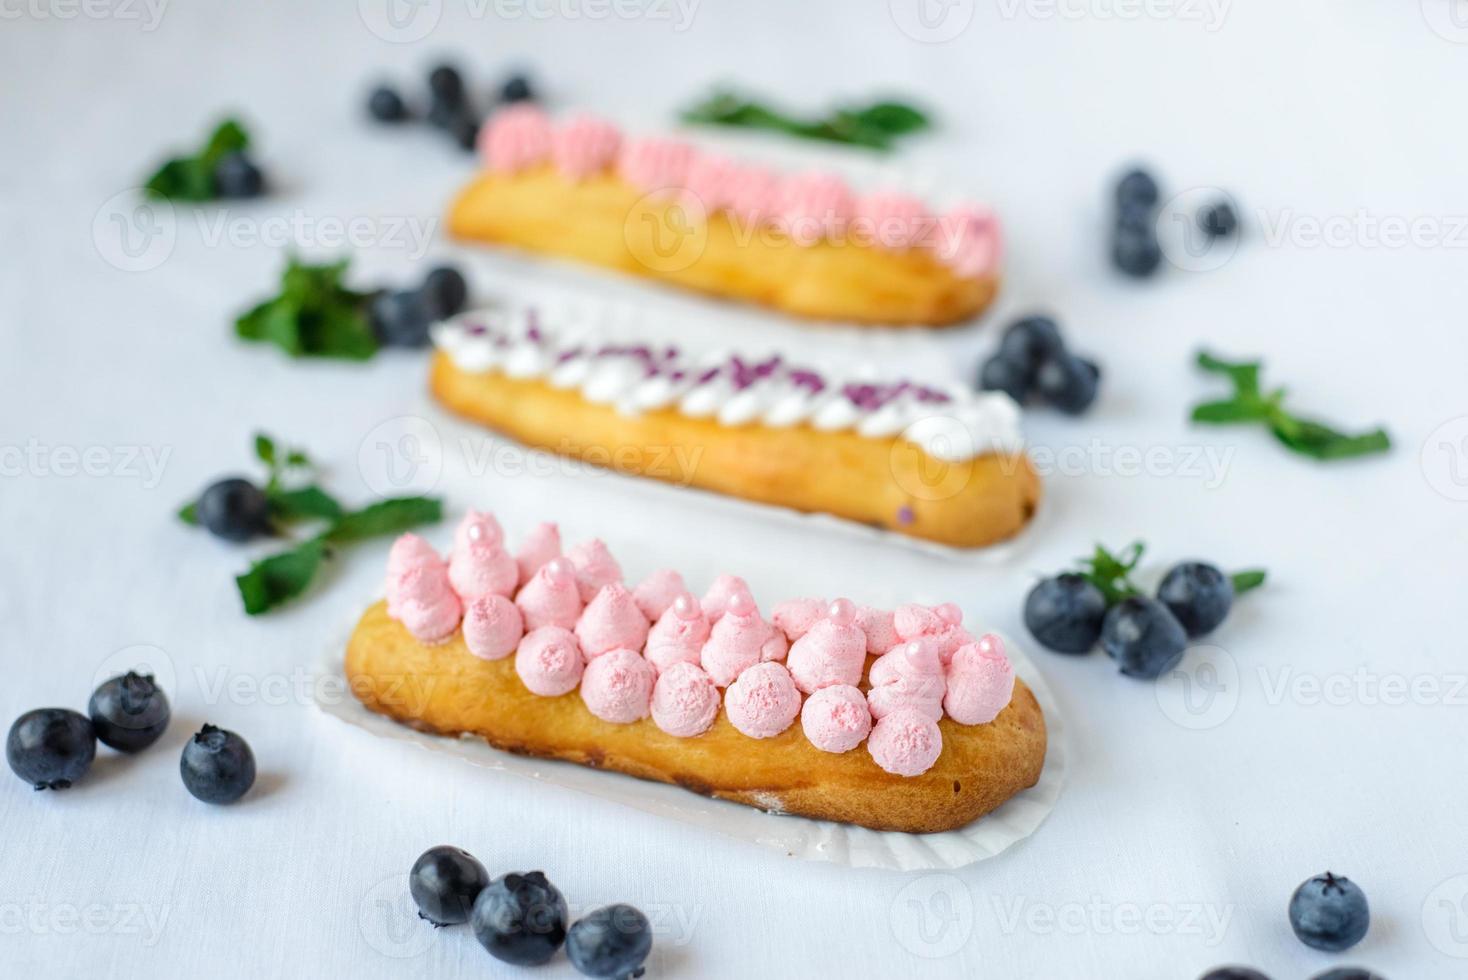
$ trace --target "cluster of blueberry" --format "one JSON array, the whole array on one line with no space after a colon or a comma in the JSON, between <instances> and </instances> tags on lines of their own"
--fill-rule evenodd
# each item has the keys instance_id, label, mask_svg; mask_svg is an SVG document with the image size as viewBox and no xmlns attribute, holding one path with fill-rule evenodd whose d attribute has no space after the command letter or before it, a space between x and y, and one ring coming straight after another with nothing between
<instances>
[{"instance_id":1,"label":"cluster of blueberry","mask_svg":"<svg viewBox=\"0 0 1468 980\"><path fill-rule=\"evenodd\" d=\"M1156 209L1160 199L1158 184L1154 177L1144 169L1134 169L1124 174L1117 184L1114 193L1116 210L1110 245L1112 263L1121 272L1134 278L1146 278L1155 273L1161 263L1162 251L1156 228ZM1237 231L1238 220L1231 204L1224 199L1206 204L1196 216L1197 226L1210 238L1229 237Z\"/></svg>"},{"instance_id":2,"label":"cluster of blueberry","mask_svg":"<svg viewBox=\"0 0 1468 980\"><path fill-rule=\"evenodd\" d=\"M1172 568L1162 580L1156 599L1143 595L1128 577L1142 556L1142 545L1136 544L1119 558L1099 546L1094 557L1082 561L1086 569L1041 580L1027 595L1023 611L1026 627L1044 647L1061 653L1086 654L1099 643L1118 664L1123 675L1153 680L1172 668L1181 658L1189 639L1211 633L1226 617L1237 594L1263 584L1264 572L1250 571L1228 576L1211 564L1187 561Z\"/></svg>"},{"instance_id":3,"label":"cluster of blueberry","mask_svg":"<svg viewBox=\"0 0 1468 980\"><path fill-rule=\"evenodd\" d=\"M618 980L640 977L652 944L651 925L643 912L621 903L594 910L568 926L569 912L564 897L542 872L508 873L491 880L483 865L465 850L443 844L429 849L418 858L410 872L409 887L421 917L438 927L469 922L476 938L494 958L516 965L539 965L549 961L563 944L573 966L585 976Z\"/></svg>"},{"instance_id":4,"label":"cluster of blueberry","mask_svg":"<svg viewBox=\"0 0 1468 980\"><path fill-rule=\"evenodd\" d=\"M151 676L131 671L102 683L90 698L88 715L64 708L40 708L21 715L10 728L6 744L6 759L14 773L37 790L68 788L84 776L95 758L97 741L126 754L136 753L155 743L167 727L172 715L168 700ZM185 746L179 763L183 784L194 797L209 803L231 803L244 795L255 781L255 762L249 746L239 735L206 724Z\"/></svg>"},{"instance_id":5,"label":"cluster of blueberry","mask_svg":"<svg viewBox=\"0 0 1468 980\"><path fill-rule=\"evenodd\" d=\"M382 345L416 348L425 347L429 342L429 328L433 323L461 312L467 304L468 288L464 276L453 266L443 266L432 269L418 289L383 290L373 295L369 308L369 319L374 333Z\"/></svg>"},{"instance_id":6,"label":"cluster of blueberry","mask_svg":"<svg viewBox=\"0 0 1468 980\"><path fill-rule=\"evenodd\" d=\"M1067 349L1056 322L1048 316L1032 315L1018 320L1006 328L997 351L982 367L979 380L981 389L1005 392L1022 405L1032 398L1068 414L1079 415L1089 408L1098 394L1100 370L1094 361L1071 354Z\"/></svg>"},{"instance_id":7,"label":"cluster of blueberry","mask_svg":"<svg viewBox=\"0 0 1468 980\"><path fill-rule=\"evenodd\" d=\"M429 104L425 117L429 123L445 132L463 149L472 151L475 147L481 123L481 117L457 67L445 64L434 68L428 76ZM414 118L414 113L396 88L385 84L373 89L368 97L367 110L372 119L383 123L401 123ZM516 73L502 83L498 95L500 104L534 100L535 94L528 76Z\"/></svg>"},{"instance_id":8,"label":"cluster of blueberry","mask_svg":"<svg viewBox=\"0 0 1468 980\"><path fill-rule=\"evenodd\" d=\"M1369 908L1363 891L1350 880L1327 872L1303 882L1292 895L1288 910L1290 924L1297 937L1308 946L1328 952L1340 952L1357 944L1367 933L1370 921ZM1226 966L1209 971L1199 980L1271 980L1264 973L1248 967ZM1335 967L1317 975L1313 980L1384 980L1377 974L1362 967Z\"/></svg>"}]
</instances>

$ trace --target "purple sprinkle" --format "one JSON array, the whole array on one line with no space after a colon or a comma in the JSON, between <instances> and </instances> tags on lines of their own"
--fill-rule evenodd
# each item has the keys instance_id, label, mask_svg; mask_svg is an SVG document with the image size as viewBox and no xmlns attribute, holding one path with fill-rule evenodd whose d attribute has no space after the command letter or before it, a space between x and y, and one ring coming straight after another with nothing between
<instances>
[{"instance_id":1,"label":"purple sprinkle","mask_svg":"<svg viewBox=\"0 0 1468 980\"><path fill-rule=\"evenodd\" d=\"M584 348L578 347L567 350L562 352L557 356L556 363L561 364L580 356Z\"/></svg>"},{"instance_id":2,"label":"purple sprinkle","mask_svg":"<svg viewBox=\"0 0 1468 980\"><path fill-rule=\"evenodd\" d=\"M476 323L468 326L467 331L470 335L479 336L483 335L487 332L487 328L484 324Z\"/></svg>"},{"instance_id":3,"label":"purple sprinkle","mask_svg":"<svg viewBox=\"0 0 1468 980\"><path fill-rule=\"evenodd\" d=\"M500 335L495 337L493 342L495 347L500 348L505 348L511 345L508 338L502 335Z\"/></svg>"},{"instance_id":4,"label":"purple sprinkle","mask_svg":"<svg viewBox=\"0 0 1468 980\"><path fill-rule=\"evenodd\" d=\"M821 376L815 372L804 368L795 368L790 371L789 376L791 383L797 386L810 389L812 393L818 393L825 388L825 383Z\"/></svg>"},{"instance_id":5,"label":"purple sprinkle","mask_svg":"<svg viewBox=\"0 0 1468 980\"><path fill-rule=\"evenodd\" d=\"M680 350L675 346L667 346L663 352L663 358L666 360L673 360L677 358Z\"/></svg>"},{"instance_id":6,"label":"purple sprinkle","mask_svg":"<svg viewBox=\"0 0 1468 980\"><path fill-rule=\"evenodd\" d=\"M667 376L674 381L682 381L688 374L682 370L675 370Z\"/></svg>"},{"instance_id":7,"label":"purple sprinkle","mask_svg":"<svg viewBox=\"0 0 1468 980\"><path fill-rule=\"evenodd\" d=\"M899 523L904 525L911 524L915 518L915 514L911 507L907 505L903 505L897 512L897 518Z\"/></svg>"},{"instance_id":8,"label":"purple sprinkle","mask_svg":"<svg viewBox=\"0 0 1468 980\"><path fill-rule=\"evenodd\" d=\"M716 367L708 369L700 374L695 381L699 384L704 384L712 380L719 375L721 369Z\"/></svg>"}]
</instances>

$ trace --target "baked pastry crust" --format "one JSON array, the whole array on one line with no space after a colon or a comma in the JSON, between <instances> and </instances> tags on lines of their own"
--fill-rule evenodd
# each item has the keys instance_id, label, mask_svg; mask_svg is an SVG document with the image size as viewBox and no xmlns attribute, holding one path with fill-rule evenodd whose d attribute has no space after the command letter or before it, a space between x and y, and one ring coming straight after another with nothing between
<instances>
[{"instance_id":1,"label":"baked pastry crust","mask_svg":"<svg viewBox=\"0 0 1468 980\"><path fill-rule=\"evenodd\" d=\"M905 326L950 326L970 319L991 304L1000 286L997 273L970 278L957 275L926 249L888 250L854 242L799 245L769 228L751 229L734 223L724 212L692 217L682 206L663 197L643 193L611 172L576 181L566 178L549 164L513 173L483 172L457 196L448 213L449 234L461 240L491 242L579 261L669 283L703 293L760 304L802 317L870 325Z\"/></svg>"},{"instance_id":2,"label":"baked pastry crust","mask_svg":"<svg viewBox=\"0 0 1468 980\"><path fill-rule=\"evenodd\" d=\"M798 722L774 738L757 740L741 734L721 711L710 730L692 739L669 736L648 719L615 725L592 716L576 691L555 698L531 694L515 673L513 656L489 662L470 654L459 631L443 644L425 646L389 615L380 601L365 611L347 644L345 670L352 692L370 709L422 731L446 735L474 734L505 751L580 764L683 787L698 793L771 811L860 825L878 830L929 834L964 827L1038 781L1046 753L1046 721L1032 692L1017 678L1011 702L992 723L965 727L944 716L939 724L944 746L934 766L920 776L901 777L882 771L862 745L841 755L819 751L807 741Z\"/></svg>"},{"instance_id":3,"label":"baked pastry crust","mask_svg":"<svg viewBox=\"0 0 1468 980\"><path fill-rule=\"evenodd\" d=\"M1040 480L1024 453L993 453L958 462L937 460L901 437L868 438L849 431L819 431L807 426L776 428L756 424L734 427L664 409L629 417L610 405L591 403L574 389L558 389L538 379L513 379L501 373L471 373L458 368L447 354L438 351L433 360L430 385L435 396L450 410L530 445L620 471L803 511L826 513L923 539L963 548L990 545L1018 533L1032 517L1040 495Z\"/></svg>"}]
</instances>

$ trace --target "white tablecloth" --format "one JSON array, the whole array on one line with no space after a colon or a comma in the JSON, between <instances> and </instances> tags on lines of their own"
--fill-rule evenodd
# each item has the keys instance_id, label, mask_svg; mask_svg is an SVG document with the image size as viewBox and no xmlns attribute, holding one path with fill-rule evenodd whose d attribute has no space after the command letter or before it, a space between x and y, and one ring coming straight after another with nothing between
<instances>
[{"instance_id":1,"label":"white tablecloth","mask_svg":"<svg viewBox=\"0 0 1468 980\"><path fill-rule=\"evenodd\" d=\"M1468 508L1468 424L1462 90L1468 35L1439 0L1393 4L935 3L924 22L907 1L850 3L428 4L389 22L381 4L66 4L58 0L0 2L0 237L0 452L2 717L44 704L84 706L94 680L147 644L167 652L176 721L160 746L134 759L103 751L86 783L57 795L0 779L0 966L6 976L512 976L461 929L430 932L404 914L403 875L421 849L453 841L498 870L544 868L577 908L626 899L655 916L654 977L926 976L1191 978L1220 963L1243 960L1287 980L1352 961L1396 979L1461 976L1468 967L1464 654L1460 616ZM363 367L295 362L232 340L230 317L275 282L285 240L317 254L359 219L358 280L417 278L426 253L464 261L477 289L577 281L775 342L790 328L658 292L452 247L431 226L469 163L426 129L385 134L362 121L363 87L379 74L414 83L438 55L454 55L485 85L514 65L530 66L554 100L657 128L679 105L727 79L804 108L884 90L922 95L945 125L905 154L995 199L1008 223L1009 273L1001 305L984 330L902 340L902 358L969 374L1002 319L1048 307L1106 368L1101 404L1079 422L1036 411L1028 425L1036 446L1055 448L1045 523L1009 563L955 562L742 513L711 520L707 501L649 496L639 483L605 476L485 474L474 492L445 475L450 507L493 506L512 530L553 517L574 537L603 534L634 573L671 563L701 581L726 568L750 577L762 602L796 593L958 598L973 617L1019 635L1019 602L1035 574L1055 570L1096 542L1150 542L1149 583L1175 558L1269 567L1270 587L1244 600L1183 679L1162 686L1122 679L1103 655L1069 659L1036 651L1075 736L1070 786L1038 834L996 859L953 874L901 875L806 863L537 783L486 773L346 728L310 706L308 669L377 589L386 542L356 547L306 603L247 620L229 581L248 556L174 522L173 509L221 471L248 470L249 436L260 427L313 450L344 497L369 498L358 456L377 426L421 415L450 446L473 431L447 420L424 396L420 356L392 354ZM1153 161L1171 193L1215 185L1235 193L1246 221L1243 246L1221 269L1166 272L1146 286L1116 280L1103 263L1106 182L1131 157ZM174 216L171 242L125 252L113 215L156 158L232 108L245 114L279 193L261 202ZM1350 425L1389 424L1397 442L1389 457L1321 467L1285 453L1260 432L1189 428L1187 406L1221 390L1188 366L1199 344L1268 357L1268 381L1289 384L1293 403ZM1300 880L1328 868L1360 882L1373 904L1372 932L1344 958L1308 950L1291 936L1284 905ZM187 734L207 720L246 734L262 771L251 798L230 809L207 808L182 791L175 759ZM564 957L538 975L572 976Z\"/></svg>"}]
</instances>

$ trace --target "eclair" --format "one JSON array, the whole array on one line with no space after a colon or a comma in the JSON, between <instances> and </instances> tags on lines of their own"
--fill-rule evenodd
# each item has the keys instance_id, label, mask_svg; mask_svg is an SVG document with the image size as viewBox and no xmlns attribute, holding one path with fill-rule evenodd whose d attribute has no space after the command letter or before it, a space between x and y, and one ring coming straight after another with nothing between
<instances>
[{"instance_id":1,"label":"eclair","mask_svg":"<svg viewBox=\"0 0 1468 980\"><path fill-rule=\"evenodd\" d=\"M522 103L499 110L481 130L478 149L485 169L454 200L447 219L450 233L461 240L493 243L587 263L717 296L765 305L797 316L870 325L950 325L974 317L994 299L999 283L1000 236L997 220L988 208L968 203L936 213L917 197L886 188L860 194L838 176L821 172L784 174L703 151L679 139L628 137L610 123L583 115L556 125L536 106Z\"/></svg>"},{"instance_id":2,"label":"eclair","mask_svg":"<svg viewBox=\"0 0 1468 980\"><path fill-rule=\"evenodd\" d=\"M385 600L367 608L348 642L344 665L351 690L369 708L425 732L479 736L498 749L600 768L771 811L892 831L931 833L963 827L1037 782L1046 752L1046 722L1032 693L1016 676L997 635L969 633L956 606L872 610L843 599L791 599L765 619L744 580L723 575L700 601L674 572L660 571L635 587L607 580L585 604L572 560L543 546L549 537L543 524L535 533L544 565L527 569L524 583L461 597L448 571L484 539L458 534L451 555L442 558L422 539L405 535L390 553ZM485 526L485 515L470 512L464 527ZM599 541L580 553L610 554Z\"/></svg>"},{"instance_id":3,"label":"eclair","mask_svg":"<svg viewBox=\"0 0 1468 980\"><path fill-rule=\"evenodd\" d=\"M1023 449L1018 407L1008 395L947 383L849 377L779 357L698 356L667 344L609 339L561 327L532 309L467 313L434 326L430 390L451 411L538 448L633 474L805 512L823 513L902 534L960 548L987 546L1017 534L1033 516L1041 490L1038 477Z\"/></svg>"}]
</instances>

